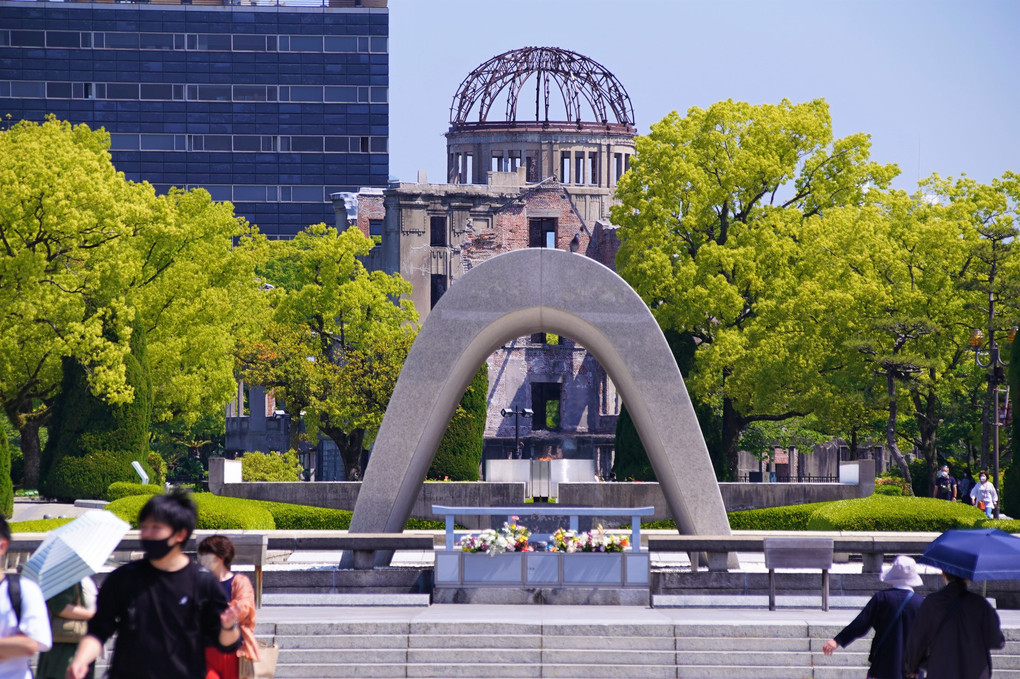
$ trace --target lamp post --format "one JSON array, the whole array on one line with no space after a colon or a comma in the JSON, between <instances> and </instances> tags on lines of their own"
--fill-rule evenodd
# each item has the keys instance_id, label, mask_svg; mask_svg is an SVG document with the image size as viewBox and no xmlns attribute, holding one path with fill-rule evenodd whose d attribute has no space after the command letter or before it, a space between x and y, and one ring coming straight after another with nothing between
<instances>
[{"instance_id":1,"label":"lamp post","mask_svg":"<svg viewBox=\"0 0 1020 679\"><path fill-rule=\"evenodd\" d=\"M993 464L992 475L993 486L998 494L999 488L999 428L1002 424L999 415L999 385L1003 380L1003 368L1008 366L1008 362L1002 359L995 336L993 300L990 295L989 318L989 332L987 344L985 349L984 335L980 329L974 329L971 334L969 342L975 354L975 362L979 367L988 369L988 388L991 393L993 410L991 423L992 431L992 460ZM1007 332L1007 338L1011 344L1017 335L1018 326L1013 326ZM999 519L999 504L994 507L994 517ZM987 359L982 361L982 354L987 354Z\"/></svg>"},{"instance_id":2,"label":"lamp post","mask_svg":"<svg viewBox=\"0 0 1020 679\"><path fill-rule=\"evenodd\" d=\"M515 421L515 446L512 460L522 458L519 446L519 417L522 416L529 418L533 416L533 410L528 408L521 409L516 407L511 407L510 409L504 408L501 411L501 415L505 418L513 414Z\"/></svg>"}]
</instances>

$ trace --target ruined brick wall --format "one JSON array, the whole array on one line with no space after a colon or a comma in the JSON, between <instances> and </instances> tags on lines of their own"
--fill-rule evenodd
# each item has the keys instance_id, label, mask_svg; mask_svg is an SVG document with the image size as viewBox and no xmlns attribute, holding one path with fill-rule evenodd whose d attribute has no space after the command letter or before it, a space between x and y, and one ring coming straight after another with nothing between
<instances>
[{"instance_id":1,"label":"ruined brick wall","mask_svg":"<svg viewBox=\"0 0 1020 679\"><path fill-rule=\"evenodd\" d=\"M384 197L382 193L374 194L362 193L358 195L357 225L359 229L366 237L370 237L370 220L384 220L385 216Z\"/></svg>"}]
</instances>

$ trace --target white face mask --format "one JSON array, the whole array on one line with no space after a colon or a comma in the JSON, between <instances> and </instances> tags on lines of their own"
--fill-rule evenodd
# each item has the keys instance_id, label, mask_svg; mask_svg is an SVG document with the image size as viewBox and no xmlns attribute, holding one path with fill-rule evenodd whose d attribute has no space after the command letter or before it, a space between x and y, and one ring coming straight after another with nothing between
<instances>
[{"instance_id":1,"label":"white face mask","mask_svg":"<svg viewBox=\"0 0 1020 679\"><path fill-rule=\"evenodd\" d=\"M987 477L983 475L979 477L979 479L982 483L986 481L987 481Z\"/></svg>"},{"instance_id":2,"label":"white face mask","mask_svg":"<svg viewBox=\"0 0 1020 679\"><path fill-rule=\"evenodd\" d=\"M200 554L199 557L199 562L204 566L210 570L213 570L219 560L215 555L211 554Z\"/></svg>"}]
</instances>

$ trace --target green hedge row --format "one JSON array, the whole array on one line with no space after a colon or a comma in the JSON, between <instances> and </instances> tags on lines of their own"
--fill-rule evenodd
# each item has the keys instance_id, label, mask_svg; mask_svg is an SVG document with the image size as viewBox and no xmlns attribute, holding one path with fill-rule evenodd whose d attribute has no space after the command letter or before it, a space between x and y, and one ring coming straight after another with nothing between
<instances>
[{"instance_id":1,"label":"green hedge row","mask_svg":"<svg viewBox=\"0 0 1020 679\"><path fill-rule=\"evenodd\" d=\"M345 530L349 528L352 515L352 511L275 502L252 500L219 496L209 493L197 493L193 495L198 508L199 516L197 528L217 530L224 529L255 530ZM105 508L137 527L138 512L151 496L150 494L126 496L109 503ZM406 525L407 529L441 530L444 526L443 522L411 518ZM136 487L123 490L136 490L149 488L140 484L126 484Z\"/></svg>"},{"instance_id":2,"label":"green hedge row","mask_svg":"<svg viewBox=\"0 0 1020 679\"><path fill-rule=\"evenodd\" d=\"M114 482L106 490L106 499L112 501L131 496L143 496L150 497L154 495L162 494L164 490L163 486L152 484L142 484L130 482Z\"/></svg>"},{"instance_id":3,"label":"green hedge row","mask_svg":"<svg viewBox=\"0 0 1020 679\"><path fill-rule=\"evenodd\" d=\"M737 530L807 530L809 521L813 513L830 503L821 502L798 505L783 506L744 511L730 512L728 517L731 528Z\"/></svg>"},{"instance_id":4,"label":"green hedge row","mask_svg":"<svg viewBox=\"0 0 1020 679\"><path fill-rule=\"evenodd\" d=\"M922 497L896 497L880 495L873 495L869 497L827 503L812 514L807 525L807 530L876 531L919 531L940 532L953 528L975 528L985 517L983 512L969 505Z\"/></svg>"},{"instance_id":5,"label":"green hedge row","mask_svg":"<svg viewBox=\"0 0 1020 679\"><path fill-rule=\"evenodd\" d=\"M70 516L63 518L43 519L15 522L9 524L12 533L46 532L66 524L73 520Z\"/></svg>"}]
</instances>

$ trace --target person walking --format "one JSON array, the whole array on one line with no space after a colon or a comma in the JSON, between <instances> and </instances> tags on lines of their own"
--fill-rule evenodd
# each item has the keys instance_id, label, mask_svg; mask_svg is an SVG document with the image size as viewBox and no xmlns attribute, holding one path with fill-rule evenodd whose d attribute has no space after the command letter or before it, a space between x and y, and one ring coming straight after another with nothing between
<instances>
[{"instance_id":1,"label":"person walking","mask_svg":"<svg viewBox=\"0 0 1020 679\"><path fill-rule=\"evenodd\" d=\"M925 599L918 612L916 621L907 638L904 654L904 671L907 677L917 677L922 667L927 669L926 679L988 679L992 676L991 650L1002 648L1005 642L997 612L984 598L967 590L967 580L944 571L945 587Z\"/></svg>"},{"instance_id":2,"label":"person walking","mask_svg":"<svg viewBox=\"0 0 1020 679\"><path fill-rule=\"evenodd\" d=\"M97 598L97 609L67 671L66 679L83 679L108 639L116 633L117 638L108 674L109 679L199 679L206 674L205 647L214 645L224 652L234 651L240 643L237 606L230 606L218 581L209 570L191 561L182 549L197 524L197 509L188 492L173 490L167 494L152 496L139 512L139 530L145 558L119 567L106 578Z\"/></svg>"},{"instance_id":3,"label":"person walking","mask_svg":"<svg viewBox=\"0 0 1020 679\"><path fill-rule=\"evenodd\" d=\"M199 544L197 550L200 563L212 572L219 582L232 606L235 606L240 627L241 647L235 652L224 652L213 646L206 648L207 679L239 679L239 658L259 660L258 646L254 636L256 617L254 589L250 581L245 575L232 573L230 567L237 551L233 543L227 536L215 535L206 538Z\"/></svg>"},{"instance_id":4,"label":"person walking","mask_svg":"<svg viewBox=\"0 0 1020 679\"><path fill-rule=\"evenodd\" d=\"M9 575L0 570L0 679L31 679L32 675L28 661L35 653L50 650L52 639L45 600L38 585L33 581L15 574ZM11 532L5 517L0 513L0 561L7 552L11 538Z\"/></svg>"},{"instance_id":5,"label":"person walking","mask_svg":"<svg viewBox=\"0 0 1020 679\"><path fill-rule=\"evenodd\" d=\"M49 613L53 639L52 649L40 654L36 674L37 679L64 679L68 667L76 652L78 644L87 630L87 622L95 613L95 585L91 578L86 579L55 595L46 602ZM94 665L89 668L85 679L92 679L94 672Z\"/></svg>"},{"instance_id":6,"label":"person walking","mask_svg":"<svg viewBox=\"0 0 1020 679\"><path fill-rule=\"evenodd\" d=\"M943 465L936 476L935 483L932 492L932 497L936 497L943 500L954 501L958 500L959 485L956 479L950 473L948 465Z\"/></svg>"},{"instance_id":7,"label":"person walking","mask_svg":"<svg viewBox=\"0 0 1020 679\"><path fill-rule=\"evenodd\" d=\"M983 510L988 518L993 518L994 510L998 503L998 494L994 486L989 479L987 472L983 470L979 475L979 483L972 488L970 494L974 505Z\"/></svg>"},{"instance_id":8,"label":"person walking","mask_svg":"<svg viewBox=\"0 0 1020 679\"><path fill-rule=\"evenodd\" d=\"M923 584L913 558L898 555L890 568L881 575L880 580L890 587L875 593L857 617L838 634L823 645L823 653L829 657L839 647L845 647L855 640L865 635L870 628L875 630L868 659L870 668L867 675L868 679L903 679L903 651L904 643L918 613L923 597L914 593L913 588Z\"/></svg>"}]
</instances>

